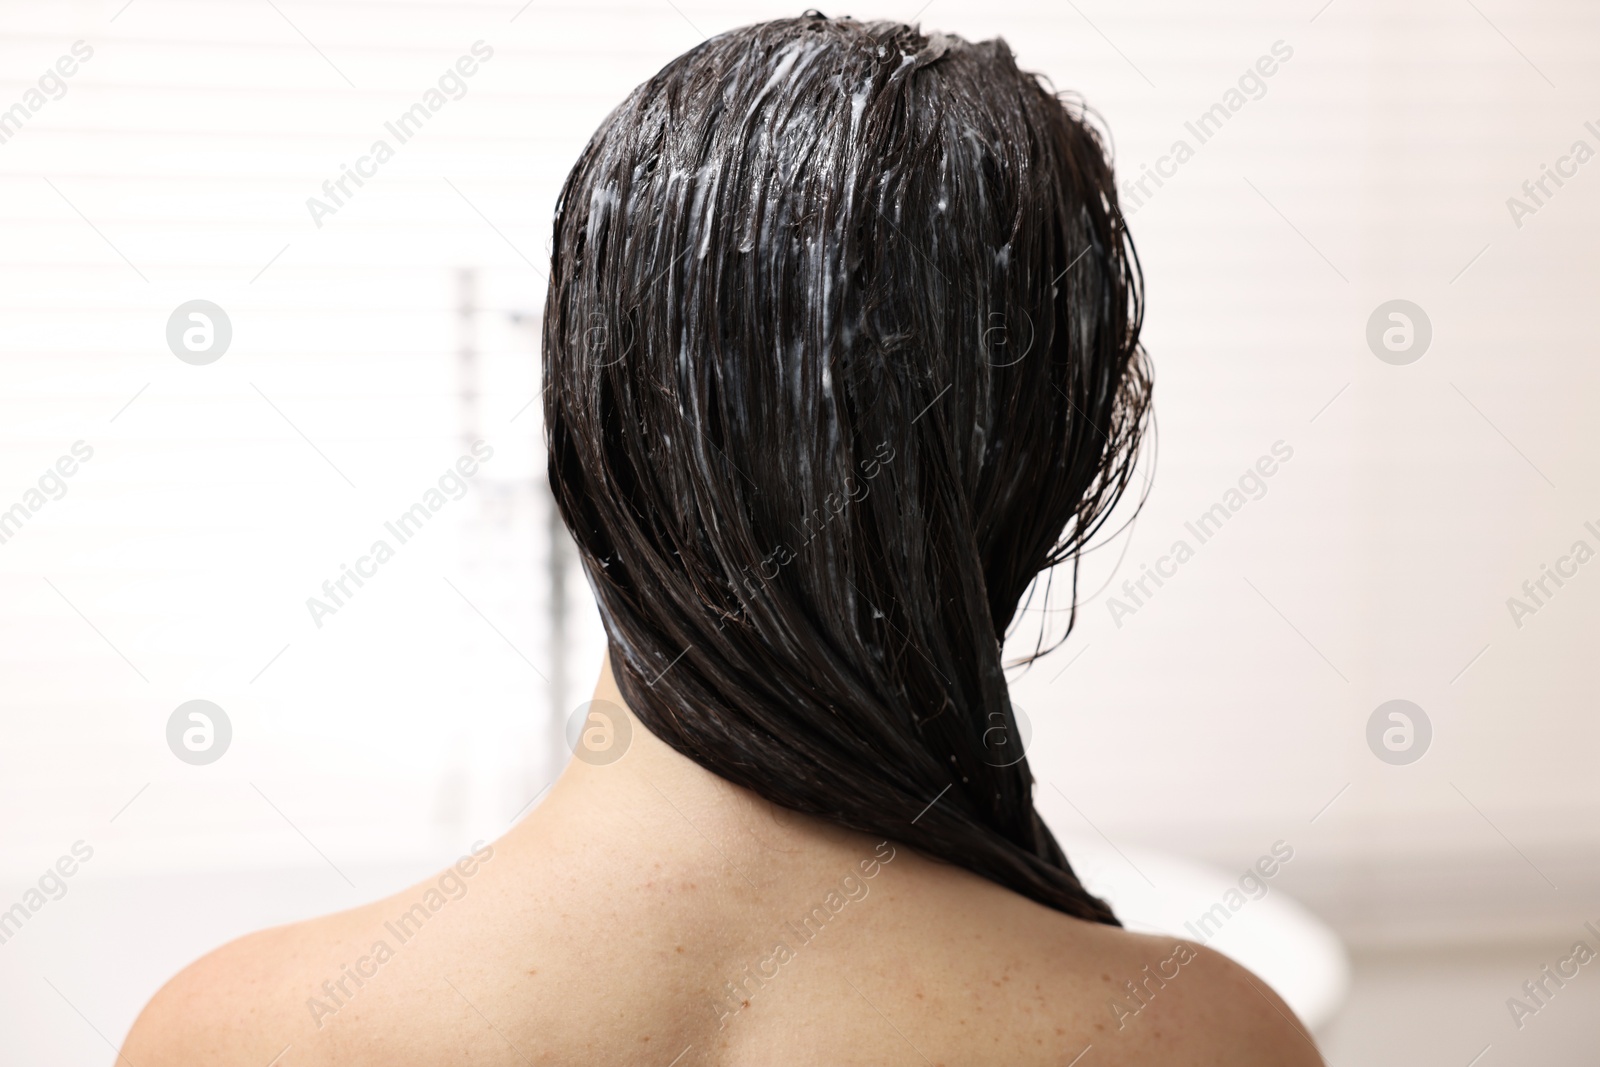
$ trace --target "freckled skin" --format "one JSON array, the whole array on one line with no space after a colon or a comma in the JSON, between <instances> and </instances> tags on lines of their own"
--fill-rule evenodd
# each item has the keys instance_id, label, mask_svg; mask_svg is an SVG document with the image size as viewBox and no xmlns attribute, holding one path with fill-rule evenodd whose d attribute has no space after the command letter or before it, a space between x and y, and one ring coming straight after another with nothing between
<instances>
[{"instance_id":1,"label":"freckled skin","mask_svg":"<svg viewBox=\"0 0 1600 1067\"><path fill-rule=\"evenodd\" d=\"M1321 1062L1283 1005L1257 980L1203 948L1120 1030L1107 1007L1108 993L1173 953L1173 942L1073 919L952 866L788 812L777 818L764 802L711 775L637 728L627 757L602 769L575 760L540 806L501 840L469 880L466 895L447 904L334 1014L314 1025L306 1002L382 935L384 923L419 899L418 889L338 915L252 935L194 963L156 996L125 1041L126 1060L138 1067L262 1067L291 1044L279 1067L418 1067L466 1062L487 1067L624 1062L644 1043L666 1064L688 1047L677 1067L971 1064L1060 1067L1092 1044L1095 1066L1310 1067ZM894 852L807 944L785 926L806 914L863 862ZM789 940L793 959L767 966L768 979L752 978L778 938ZM605 672L595 698L621 701ZM750 981L737 1000L726 1000L724 984Z\"/></svg>"}]
</instances>

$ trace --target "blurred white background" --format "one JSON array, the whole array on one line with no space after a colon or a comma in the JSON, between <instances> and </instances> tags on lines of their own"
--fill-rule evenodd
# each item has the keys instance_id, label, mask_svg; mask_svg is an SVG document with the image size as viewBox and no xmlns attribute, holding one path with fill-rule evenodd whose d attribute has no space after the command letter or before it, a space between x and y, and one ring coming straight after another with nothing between
<instances>
[{"instance_id":1,"label":"blurred white background","mask_svg":"<svg viewBox=\"0 0 1600 1067\"><path fill-rule=\"evenodd\" d=\"M552 529L542 480L537 335L553 200L582 143L627 91L706 35L798 8L669 0L583 4L248 0L5 1L0 10L0 510L24 505L0 546L0 910L81 840L94 856L0 948L0 1060L104 1063L153 988L202 949L248 929L378 897L506 830L561 766L560 723L591 686L602 646L587 589ZM1010 42L1022 65L1083 96L1107 123L1124 180L1165 170L1127 203L1146 273L1161 447L1144 513L1086 564L1079 628L1065 647L1018 677L1014 693L1031 718L1040 807L1056 828L1241 869L1281 838L1296 850L1273 884L1324 917L1355 953L1355 993L1323 1040L1334 1064L1589 1064L1600 1028L1600 978L1584 971L1519 1029L1505 1003L1600 921L1600 723L1595 716L1600 564L1584 565L1519 621L1506 604L1581 539L1600 551L1600 481L1593 295L1600 280L1600 162L1560 163L1580 140L1600 152L1600 9L1574 0L1186 4L935 0L847 12ZM306 606L480 439L495 455L320 628ZM193 698L222 706L234 733L223 759L190 767L167 749L167 718ZM1380 761L1365 740L1369 715L1392 698L1415 702L1433 727L1426 755L1404 766ZM167 348L168 317L198 298L224 308L234 335L220 360L191 366ZM1375 308L1403 298L1430 320L1431 344L1409 365L1380 361L1365 337ZM1186 530L1279 441L1293 453L1203 546ZM1133 612L1114 619L1109 600L1183 538L1198 550ZM404 145L387 129L480 42L474 69ZM328 215L306 207L381 137L395 152ZM56 500L27 495L79 440L91 450ZM1219 102L1229 116L1202 142L1188 127ZM1271 77L1239 79L1275 53Z\"/></svg>"}]
</instances>

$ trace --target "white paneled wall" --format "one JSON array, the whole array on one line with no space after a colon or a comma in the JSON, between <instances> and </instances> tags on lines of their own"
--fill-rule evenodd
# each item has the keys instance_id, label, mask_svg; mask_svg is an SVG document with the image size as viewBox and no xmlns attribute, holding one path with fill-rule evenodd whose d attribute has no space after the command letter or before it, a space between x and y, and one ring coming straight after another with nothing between
<instances>
[{"instance_id":1,"label":"white paneled wall","mask_svg":"<svg viewBox=\"0 0 1600 1067\"><path fill-rule=\"evenodd\" d=\"M497 834L549 777L553 711L581 700L598 662L597 628L581 579L571 576L565 692L552 696L548 519L541 504L536 336L551 209L559 183L591 130L625 92L706 33L798 10L774 5L331 2L157 0L27 3L0 2L0 109L11 106L80 39L94 55L0 147L0 501L7 508L80 439L94 455L0 550L0 872L21 878L85 837L105 872L301 862L432 862L469 838ZM1556 895L1542 879L1596 883L1595 657L1600 565L1585 568L1518 629L1504 602L1600 519L1593 328L1600 162L1584 166L1518 227L1504 203L1596 123L1600 11L1574 0L1523 5L1477 0L1079 4L933 1L920 15L926 27L1009 39L1023 64L1082 94L1109 124L1124 175L1169 169L1132 216L1148 282L1147 342L1157 367L1160 452L1148 505L1133 528L1085 566L1088 591L1119 570L1065 649L1021 677L1015 691L1033 719L1042 808L1056 824L1223 858L1294 840L1315 900L1403 898L1406 871L1454 865L1562 921L1588 898ZM319 629L305 606L479 438L496 450L470 487ZM1115 620L1108 604L1280 440L1294 455L1138 611ZM212 699L233 719L233 748L211 767L188 767L167 752L163 727L177 704ZM1381 764L1363 741L1368 714L1397 696L1427 709L1434 747L1410 767ZM1396 297L1417 302L1433 322L1432 348L1409 367L1380 363L1363 339L1372 309ZM167 350L167 316L194 298L226 309L234 340L216 363L191 367ZM404 145L385 130L479 42L492 52ZM1203 145L1187 129L1280 42L1291 53ZM318 224L305 204L382 137L395 153ZM1195 150L1175 169L1161 161L1182 138ZM853 14L912 17L911 4Z\"/></svg>"}]
</instances>

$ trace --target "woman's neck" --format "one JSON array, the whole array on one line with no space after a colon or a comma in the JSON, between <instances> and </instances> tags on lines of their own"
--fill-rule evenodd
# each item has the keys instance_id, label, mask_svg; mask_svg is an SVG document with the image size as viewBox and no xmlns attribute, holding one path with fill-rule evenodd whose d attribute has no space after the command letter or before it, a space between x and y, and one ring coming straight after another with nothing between
<instances>
[{"instance_id":1,"label":"woman's neck","mask_svg":"<svg viewBox=\"0 0 1600 1067\"><path fill-rule=\"evenodd\" d=\"M655 737L628 707L605 660L593 694L593 747L582 742L543 802L503 839L508 844L566 834L580 828L585 841L625 865L637 862L725 870L730 877L762 894L782 888L789 879L832 859L847 865L860 853L870 855L877 842L813 817L779 807L707 770Z\"/></svg>"}]
</instances>

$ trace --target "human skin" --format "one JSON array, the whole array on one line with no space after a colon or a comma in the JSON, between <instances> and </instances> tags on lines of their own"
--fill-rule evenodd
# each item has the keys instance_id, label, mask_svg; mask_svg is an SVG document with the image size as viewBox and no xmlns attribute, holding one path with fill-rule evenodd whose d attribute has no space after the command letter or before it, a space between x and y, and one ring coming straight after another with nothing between
<instances>
[{"instance_id":1,"label":"human skin","mask_svg":"<svg viewBox=\"0 0 1600 1067\"><path fill-rule=\"evenodd\" d=\"M1258 977L1204 947L1069 918L967 871L773 805L717 777L657 740L630 714L632 738L623 757L604 766L573 759L542 802L477 861L458 898L448 900L402 944L386 927L438 885L437 877L392 897L339 914L252 934L202 957L158 992L133 1026L118 1062L141 1067L502 1064L815 1065L949 1064L1306 1067L1323 1062L1290 1010ZM1135 1016L1109 1005L1157 967L1173 977L1151 990ZM323 986L365 956L361 985L346 977L337 1008ZM628 714L607 666L594 694ZM805 939L797 924L836 903ZM370 950L381 938L393 955L377 965Z\"/></svg>"}]
</instances>

